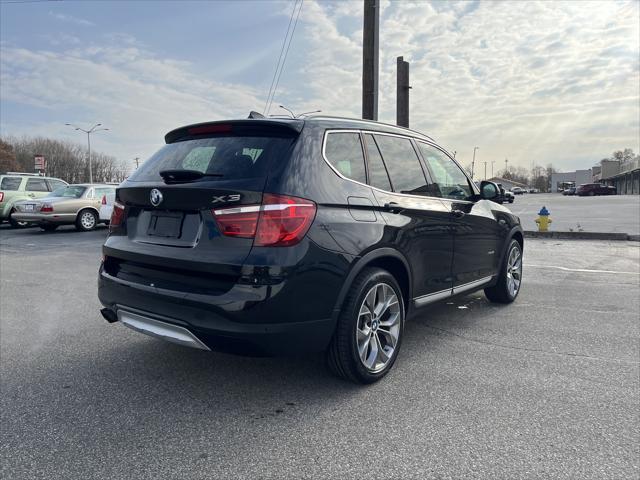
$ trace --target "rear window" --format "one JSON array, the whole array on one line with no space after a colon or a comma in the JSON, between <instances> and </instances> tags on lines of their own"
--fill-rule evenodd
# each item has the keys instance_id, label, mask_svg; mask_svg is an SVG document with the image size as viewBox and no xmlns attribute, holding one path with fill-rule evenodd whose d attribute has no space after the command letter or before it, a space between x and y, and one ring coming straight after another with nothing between
<instances>
[{"instance_id":1,"label":"rear window","mask_svg":"<svg viewBox=\"0 0 640 480\"><path fill-rule=\"evenodd\" d=\"M0 183L0 190L11 191L15 191L19 189L22 179L21 177L3 177Z\"/></svg>"},{"instance_id":2,"label":"rear window","mask_svg":"<svg viewBox=\"0 0 640 480\"><path fill-rule=\"evenodd\" d=\"M217 136L215 137L187 140L166 145L144 163L129 177L128 181L163 181L160 172L166 170L195 170L203 173L217 175L213 177L206 177L210 181L220 181L266 177L271 161L283 161L292 142L293 138L258 136Z\"/></svg>"},{"instance_id":3,"label":"rear window","mask_svg":"<svg viewBox=\"0 0 640 480\"><path fill-rule=\"evenodd\" d=\"M63 189L55 190L59 193L55 196L70 198L81 198L87 187L81 186L68 186Z\"/></svg>"}]
</instances>

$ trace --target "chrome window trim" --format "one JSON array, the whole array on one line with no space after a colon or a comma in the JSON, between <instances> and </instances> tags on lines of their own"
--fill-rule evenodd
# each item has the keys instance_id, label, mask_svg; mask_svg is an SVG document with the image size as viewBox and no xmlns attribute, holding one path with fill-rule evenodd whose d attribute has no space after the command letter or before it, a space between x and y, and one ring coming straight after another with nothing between
<instances>
[{"instance_id":1,"label":"chrome window trim","mask_svg":"<svg viewBox=\"0 0 640 480\"><path fill-rule=\"evenodd\" d=\"M415 195L389 191L367 184L349 178L340 173L331 163L326 156L326 144L329 133L354 133L392 136L418 141L415 137L371 130L343 129L338 128L334 129L326 129L324 135L322 149L322 157L326 164L341 178L359 185L367 187L385 194L402 196L417 199L428 199L459 203L466 203L471 204L475 203L467 200L455 200L442 197L438 197L422 195ZM430 145L430 143L422 139L418 140ZM389 180L393 183L391 179Z\"/></svg>"},{"instance_id":2,"label":"chrome window trim","mask_svg":"<svg viewBox=\"0 0 640 480\"><path fill-rule=\"evenodd\" d=\"M353 133L364 134L368 133L399 137L402 138L411 139L412 138L404 135L394 134L383 132L379 132L371 130L343 129L329 129L325 130L322 148L322 156L325 162L340 178L372 189L387 194L405 196L405 197L422 199L427 198L438 199L438 197L430 197L419 195L406 194L384 190L377 187L354 180L345 176L334 167L328 159L326 155L326 144L329 135L333 133Z\"/></svg>"}]
</instances>

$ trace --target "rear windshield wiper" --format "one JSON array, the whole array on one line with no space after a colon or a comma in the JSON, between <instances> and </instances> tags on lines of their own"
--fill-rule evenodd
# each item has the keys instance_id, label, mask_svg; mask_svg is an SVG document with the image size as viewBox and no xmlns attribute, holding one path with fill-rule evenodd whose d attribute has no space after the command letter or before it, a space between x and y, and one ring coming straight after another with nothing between
<instances>
[{"instance_id":1,"label":"rear windshield wiper","mask_svg":"<svg viewBox=\"0 0 640 480\"><path fill-rule=\"evenodd\" d=\"M163 179L165 183L169 184L190 182L196 180L206 177L223 177L223 175L218 173L205 173L195 170L173 169L175 170L164 170L159 172L159 174Z\"/></svg>"}]
</instances>

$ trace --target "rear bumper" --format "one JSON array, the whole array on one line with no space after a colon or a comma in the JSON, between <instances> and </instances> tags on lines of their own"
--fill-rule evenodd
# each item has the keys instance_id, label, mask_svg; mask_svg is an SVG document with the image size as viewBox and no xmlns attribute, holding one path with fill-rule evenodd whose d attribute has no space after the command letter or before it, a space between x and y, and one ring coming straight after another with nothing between
<instances>
[{"instance_id":1,"label":"rear bumper","mask_svg":"<svg viewBox=\"0 0 640 480\"><path fill-rule=\"evenodd\" d=\"M76 214L54 214L34 213L16 212L12 215L15 220L41 224L71 224L75 222Z\"/></svg>"},{"instance_id":2,"label":"rear bumper","mask_svg":"<svg viewBox=\"0 0 640 480\"><path fill-rule=\"evenodd\" d=\"M313 301L299 296L290 297L288 312L283 312L281 299L276 298L282 291L288 289L286 285L266 286L237 285L224 295L205 297L182 294L121 280L110 275L100 268L98 295L102 305L115 312L122 324L123 316L137 316L168 325L169 329L176 327L184 329L210 350L253 355L285 355L323 351L327 348L335 328L335 318L314 318L304 314L297 316L303 305ZM139 328L141 332L171 341L170 334L156 335ZM283 282L296 282L295 278Z\"/></svg>"}]
</instances>

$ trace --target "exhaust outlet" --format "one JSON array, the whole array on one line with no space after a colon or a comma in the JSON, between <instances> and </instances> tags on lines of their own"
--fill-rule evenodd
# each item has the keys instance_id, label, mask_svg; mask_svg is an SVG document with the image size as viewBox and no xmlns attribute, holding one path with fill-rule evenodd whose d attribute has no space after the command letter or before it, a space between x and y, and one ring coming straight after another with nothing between
<instances>
[{"instance_id":1,"label":"exhaust outlet","mask_svg":"<svg viewBox=\"0 0 640 480\"><path fill-rule=\"evenodd\" d=\"M110 323L114 323L118 321L118 317L116 313L112 310L108 308L104 308L100 310L100 312L106 321Z\"/></svg>"}]
</instances>

